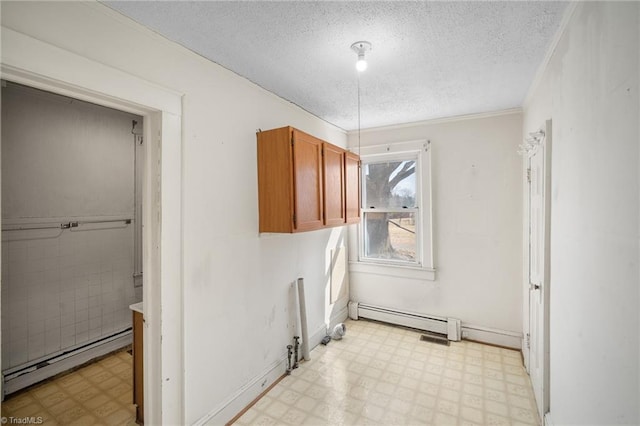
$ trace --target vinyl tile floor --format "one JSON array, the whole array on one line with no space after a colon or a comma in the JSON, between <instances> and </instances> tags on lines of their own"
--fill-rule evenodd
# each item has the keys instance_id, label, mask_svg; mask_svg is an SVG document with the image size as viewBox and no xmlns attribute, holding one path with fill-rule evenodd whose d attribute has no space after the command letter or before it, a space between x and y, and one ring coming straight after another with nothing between
<instances>
[{"instance_id":1,"label":"vinyl tile floor","mask_svg":"<svg viewBox=\"0 0 640 426\"><path fill-rule=\"evenodd\" d=\"M11 395L2 404L2 423L11 424L23 423L49 425L80 425L84 426L99 425L135 425L135 407L132 403L132 375L133 363L132 356L126 351L121 351L72 372Z\"/></svg>"},{"instance_id":2,"label":"vinyl tile floor","mask_svg":"<svg viewBox=\"0 0 640 426\"><path fill-rule=\"evenodd\" d=\"M236 426L251 425L540 425L531 385L518 351L464 341L445 346L420 340L420 332L369 321L347 321L347 332L343 340L330 342L326 347L320 345L311 352L311 360L303 363L277 384L235 422Z\"/></svg>"}]
</instances>

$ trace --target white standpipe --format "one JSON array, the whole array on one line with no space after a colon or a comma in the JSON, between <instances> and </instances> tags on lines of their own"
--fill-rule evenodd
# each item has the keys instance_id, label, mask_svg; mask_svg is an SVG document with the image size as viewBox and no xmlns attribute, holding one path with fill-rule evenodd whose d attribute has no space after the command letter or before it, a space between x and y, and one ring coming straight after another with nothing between
<instances>
[{"instance_id":1,"label":"white standpipe","mask_svg":"<svg viewBox=\"0 0 640 426\"><path fill-rule=\"evenodd\" d=\"M310 351L307 320L306 309L304 286L304 279L299 277L297 281L299 301L300 315L301 328L302 348L302 358L307 361L311 360L310 359Z\"/></svg>"}]
</instances>

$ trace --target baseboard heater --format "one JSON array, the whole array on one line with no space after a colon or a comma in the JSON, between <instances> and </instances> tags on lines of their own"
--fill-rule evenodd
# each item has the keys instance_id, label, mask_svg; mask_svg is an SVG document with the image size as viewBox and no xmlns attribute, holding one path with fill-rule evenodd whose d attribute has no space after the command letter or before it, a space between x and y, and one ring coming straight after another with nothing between
<instances>
[{"instance_id":1,"label":"baseboard heater","mask_svg":"<svg viewBox=\"0 0 640 426\"><path fill-rule=\"evenodd\" d=\"M348 302L349 318L356 320L362 318L418 329L447 336L448 340L457 341L461 340L461 324L459 319L429 316L370 305L354 302Z\"/></svg>"},{"instance_id":2,"label":"baseboard heater","mask_svg":"<svg viewBox=\"0 0 640 426\"><path fill-rule=\"evenodd\" d=\"M2 399L7 395L58 374L83 364L91 360L122 348L132 343L132 328L130 327L119 332L67 350L15 367L2 371L3 380Z\"/></svg>"}]
</instances>

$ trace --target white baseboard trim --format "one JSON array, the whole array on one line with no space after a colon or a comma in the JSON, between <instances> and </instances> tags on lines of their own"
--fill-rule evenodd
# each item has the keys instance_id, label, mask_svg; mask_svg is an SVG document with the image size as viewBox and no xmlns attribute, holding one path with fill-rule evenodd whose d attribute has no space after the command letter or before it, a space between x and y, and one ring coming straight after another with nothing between
<instances>
[{"instance_id":1,"label":"white baseboard trim","mask_svg":"<svg viewBox=\"0 0 640 426\"><path fill-rule=\"evenodd\" d=\"M262 373L257 376L217 407L199 420L194 423L194 425L217 425L224 424L234 417L244 409L267 388L286 372L286 358L282 358L271 365ZM310 345L312 349L319 344L326 334L326 326L322 325L310 336ZM346 307L344 311L346 313Z\"/></svg>"},{"instance_id":2,"label":"white baseboard trim","mask_svg":"<svg viewBox=\"0 0 640 426\"><path fill-rule=\"evenodd\" d=\"M323 325L317 328L315 332L314 331L310 338L310 342L311 350L313 350L316 346L320 344L321 340L327 335L327 331L326 326L324 323Z\"/></svg>"},{"instance_id":3,"label":"white baseboard trim","mask_svg":"<svg viewBox=\"0 0 640 426\"><path fill-rule=\"evenodd\" d=\"M81 348L76 352L61 356L53 362L38 368L34 368L24 373L15 373L15 378L10 374L3 375L3 389L2 400L7 395L64 372L86 363L94 359L118 350L132 344L132 330L122 333L122 335L97 342L85 348Z\"/></svg>"},{"instance_id":4,"label":"white baseboard trim","mask_svg":"<svg viewBox=\"0 0 640 426\"><path fill-rule=\"evenodd\" d=\"M311 350L317 346L326 335L330 335L334 328L337 324L345 322L348 317L348 307L344 306L341 310L337 311L330 319L328 330L326 324L321 325L323 326L318 327L316 331L311 335L310 340Z\"/></svg>"},{"instance_id":5,"label":"white baseboard trim","mask_svg":"<svg viewBox=\"0 0 640 426\"><path fill-rule=\"evenodd\" d=\"M360 317L403 326L452 336L451 340L457 341L461 338L515 349L521 351L523 335L521 332L516 332L486 327L468 323L460 322L453 317L443 317L429 314L410 312L393 308L382 307L351 301L347 306L347 313L353 320ZM453 322L456 333L451 333L450 326Z\"/></svg>"},{"instance_id":6,"label":"white baseboard trim","mask_svg":"<svg viewBox=\"0 0 640 426\"><path fill-rule=\"evenodd\" d=\"M463 339L473 340L481 342L515 349L521 351L522 349L522 333L496 329L462 323L461 327Z\"/></svg>"},{"instance_id":7,"label":"white baseboard trim","mask_svg":"<svg viewBox=\"0 0 640 426\"><path fill-rule=\"evenodd\" d=\"M544 426L554 426L554 425L551 418L551 414L552 413L548 412L544 415L544 419L543 422Z\"/></svg>"},{"instance_id":8,"label":"white baseboard trim","mask_svg":"<svg viewBox=\"0 0 640 426\"><path fill-rule=\"evenodd\" d=\"M348 317L348 305L345 305L342 309L338 311L331 317L329 327L329 334L337 324L342 323L346 321Z\"/></svg>"},{"instance_id":9,"label":"white baseboard trim","mask_svg":"<svg viewBox=\"0 0 640 426\"><path fill-rule=\"evenodd\" d=\"M266 389L271 385L286 372L286 356L270 364L267 369L251 380L228 398L226 400L203 417L194 423L194 425L223 425L233 418L245 408Z\"/></svg>"},{"instance_id":10,"label":"white baseboard trim","mask_svg":"<svg viewBox=\"0 0 640 426\"><path fill-rule=\"evenodd\" d=\"M219 405L203 417L194 423L194 425L219 425L224 424L234 417L244 409L256 398L286 372L286 358L284 357L269 366L266 370L254 378ZM310 335L310 343L311 349L315 348L327 334L326 324L322 324ZM338 323L343 322L347 319L348 310L346 306L331 317L331 325L334 326Z\"/></svg>"}]
</instances>

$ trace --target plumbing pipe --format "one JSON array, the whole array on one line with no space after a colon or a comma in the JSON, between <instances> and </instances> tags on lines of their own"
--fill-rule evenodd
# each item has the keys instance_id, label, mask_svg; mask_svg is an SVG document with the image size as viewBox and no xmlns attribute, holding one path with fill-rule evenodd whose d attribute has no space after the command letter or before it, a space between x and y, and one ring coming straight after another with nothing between
<instances>
[{"instance_id":1,"label":"plumbing pipe","mask_svg":"<svg viewBox=\"0 0 640 426\"><path fill-rule=\"evenodd\" d=\"M294 369L298 368L299 354L299 345L300 345L299 341L300 337L299 336L295 336L293 337L294 341L294 363L292 368Z\"/></svg>"},{"instance_id":2,"label":"plumbing pipe","mask_svg":"<svg viewBox=\"0 0 640 426\"><path fill-rule=\"evenodd\" d=\"M300 313L301 325L302 347L302 358L307 361L311 360L310 359L310 350L307 321L306 308L304 286L304 278L298 278L297 282L298 286L298 290Z\"/></svg>"},{"instance_id":3,"label":"plumbing pipe","mask_svg":"<svg viewBox=\"0 0 640 426\"><path fill-rule=\"evenodd\" d=\"M291 358L292 356L292 345L287 345L287 358L288 358L286 374L290 374L292 370Z\"/></svg>"}]
</instances>

